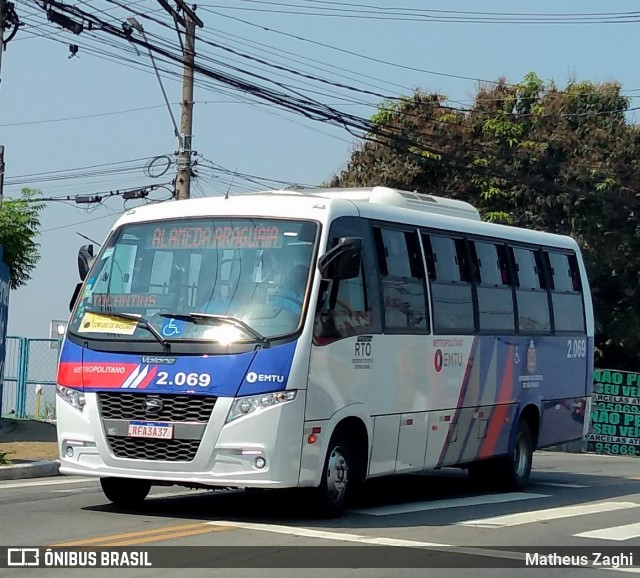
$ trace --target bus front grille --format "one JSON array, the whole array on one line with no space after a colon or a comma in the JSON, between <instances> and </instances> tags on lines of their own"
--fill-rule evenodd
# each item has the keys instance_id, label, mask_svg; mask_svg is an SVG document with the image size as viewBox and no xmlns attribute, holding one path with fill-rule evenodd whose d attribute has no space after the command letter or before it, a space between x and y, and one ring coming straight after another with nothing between
<instances>
[{"instance_id":1,"label":"bus front grille","mask_svg":"<svg viewBox=\"0 0 640 578\"><path fill-rule=\"evenodd\" d=\"M160 461L185 462L192 461L195 457L197 451L201 440L197 439L171 439L167 440L111 436L107 436L107 440L115 457L120 458Z\"/></svg>"},{"instance_id":2,"label":"bus front grille","mask_svg":"<svg viewBox=\"0 0 640 578\"><path fill-rule=\"evenodd\" d=\"M100 413L103 419L116 419L179 422L194 422L207 423L215 405L217 398L212 396L205 396L169 394L126 393L121 392L98 392ZM150 400L154 401L153 405L146 403Z\"/></svg>"}]
</instances>

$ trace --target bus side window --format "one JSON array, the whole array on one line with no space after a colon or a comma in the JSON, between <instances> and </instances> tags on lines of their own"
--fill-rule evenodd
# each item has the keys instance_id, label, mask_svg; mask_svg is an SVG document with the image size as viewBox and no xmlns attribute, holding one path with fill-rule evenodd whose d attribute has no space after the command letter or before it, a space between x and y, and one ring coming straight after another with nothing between
<instances>
[{"instance_id":1,"label":"bus side window","mask_svg":"<svg viewBox=\"0 0 640 578\"><path fill-rule=\"evenodd\" d=\"M473 334L475 330L474 310L471 279L471 273L467 259L464 240L438 235L429 235L422 233L423 246L425 250L428 266L431 261L433 269L429 273L431 288L434 333L443 334Z\"/></svg>"},{"instance_id":2,"label":"bus side window","mask_svg":"<svg viewBox=\"0 0 640 578\"><path fill-rule=\"evenodd\" d=\"M509 282L508 263L506 249L503 245L477 241L470 243L472 258L475 258L478 273L476 279L479 316L479 330L496 333L513 333L515 329L515 317L512 287Z\"/></svg>"},{"instance_id":3,"label":"bus side window","mask_svg":"<svg viewBox=\"0 0 640 578\"><path fill-rule=\"evenodd\" d=\"M395 333L426 333L428 329L428 320L426 299L425 274L417 232L397 229L375 227L373 231L381 278L385 330Z\"/></svg>"},{"instance_id":4,"label":"bus side window","mask_svg":"<svg viewBox=\"0 0 640 578\"><path fill-rule=\"evenodd\" d=\"M551 323L548 294L546 287L546 280L541 259L535 255L539 251L518 247L512 248L516 273L516 295L518 311L518 327L520 333L551 333Z\"/></svg>"},{"instance_id":5,"label":"bus side window","mask_svg":"<svg viewBox=\"0 0 640 578\"><path fill-rule=\"evenodd\" d=\"M549 262L552 281L552 303L554 315L554 328L556 332L585 334L585 326L584 304L582 294L578 264L575 255L552 252L546 253Z\"/></svg>"},{"instance_id":6,"label":"bus side window","mask_svg":"<svg viewBox=\"0 0 640 578\"><path fill-rule=\"evenodd\" d=\"M314 325L314 342L318 345L324 345L340 339L362 334L370 334L379 331L376 320L375 297L372 298L370 284L377 276L370 266L372 256L368 240L369 230L364 221L350 217L341 217L332 223L328 248L334 246L342 236L363 236L363 265L357 278L342 280L323 280L317 304Z\"/></svg>"}]
</instances>

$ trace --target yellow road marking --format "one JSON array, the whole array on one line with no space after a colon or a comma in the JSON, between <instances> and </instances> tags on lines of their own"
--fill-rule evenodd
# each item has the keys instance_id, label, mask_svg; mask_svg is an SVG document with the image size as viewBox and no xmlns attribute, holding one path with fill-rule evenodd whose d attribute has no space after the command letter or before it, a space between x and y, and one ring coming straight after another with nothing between
<instances>
[{"instance_id":1,"label":"yellow road marking","mask_svg":"<svg viewBox=\"0 0 640 578\"><path fill-rule=\"evenodd\" d=\"M108 542L128 539L129 538L133 539L137 538L142 539L156 536L158 540L168 538L161 538L162 535L169 535L169 538L179 532L204 528L209 525L205 523L200 522L188 524L178 525L132 532L115 534L98 537L77 540L51 545L55 547L90 545L101 544L108 541ZM228 529L232 529L230 526Z\"/></svg>"},{"instance_id":2,"label":"yellow road marking","mask_svg":"<svg viewBox=\"0 0 640 578\"><path fill-rule=\"evenodd\" d=\"M99 546L111 546L109 547L135 545L183 537L203 534L220 531L227 531L237 529L226 526L216 527L210 526L208 527L202 527L198 529L187 530L170 534L163 535L149 536L144 538L129 540L100 543Z\"/></svg>"}]
</instances>

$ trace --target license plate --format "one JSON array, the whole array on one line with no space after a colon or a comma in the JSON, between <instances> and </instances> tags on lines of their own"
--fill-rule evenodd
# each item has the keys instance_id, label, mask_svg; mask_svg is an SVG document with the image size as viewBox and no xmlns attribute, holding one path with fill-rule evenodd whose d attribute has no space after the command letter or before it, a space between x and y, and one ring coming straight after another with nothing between
<instances>
[{"instance_id":1,"label":"license plate","mask_svg":"<svg viewBox=\"0 0 640 578\"><path fill-rule=\"evenodd\" d=\"M130 421L128 428L128 436L133 437L155 438L162 439L171 439L173 435L173 424L160 422L134 421Z\"/></svg>"}]
</instances>

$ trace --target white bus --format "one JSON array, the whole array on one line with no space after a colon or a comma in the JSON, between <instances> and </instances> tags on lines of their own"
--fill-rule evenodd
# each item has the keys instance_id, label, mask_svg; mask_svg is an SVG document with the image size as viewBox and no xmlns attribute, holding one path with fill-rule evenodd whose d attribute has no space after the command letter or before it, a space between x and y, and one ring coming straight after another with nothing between
<instances>
[{"instance_id":1,"label":"white bus","mask_svg":"<svg viewBox=\"0 0 640 578\"><path fill-rule=\"evenodd\" d=\"M321 512L338 515L360 483L370 478L450 467L467 468L474 478L518 490L528 483L534 449L579 439L585 434L592 386L594 324L589 288L580 251L572 238L482 222L477 211L467 203L380 187L363 189L279 191L157 204L129 210L116 224L96 258L90 245L79 250L80 282L72 300L72 312L60 359L57 392L57 423L62 473L99 477L107 499L125 507L143 501L154 483L202 487L272 488L309 487Z\"/></svg>"}]
</instances>

